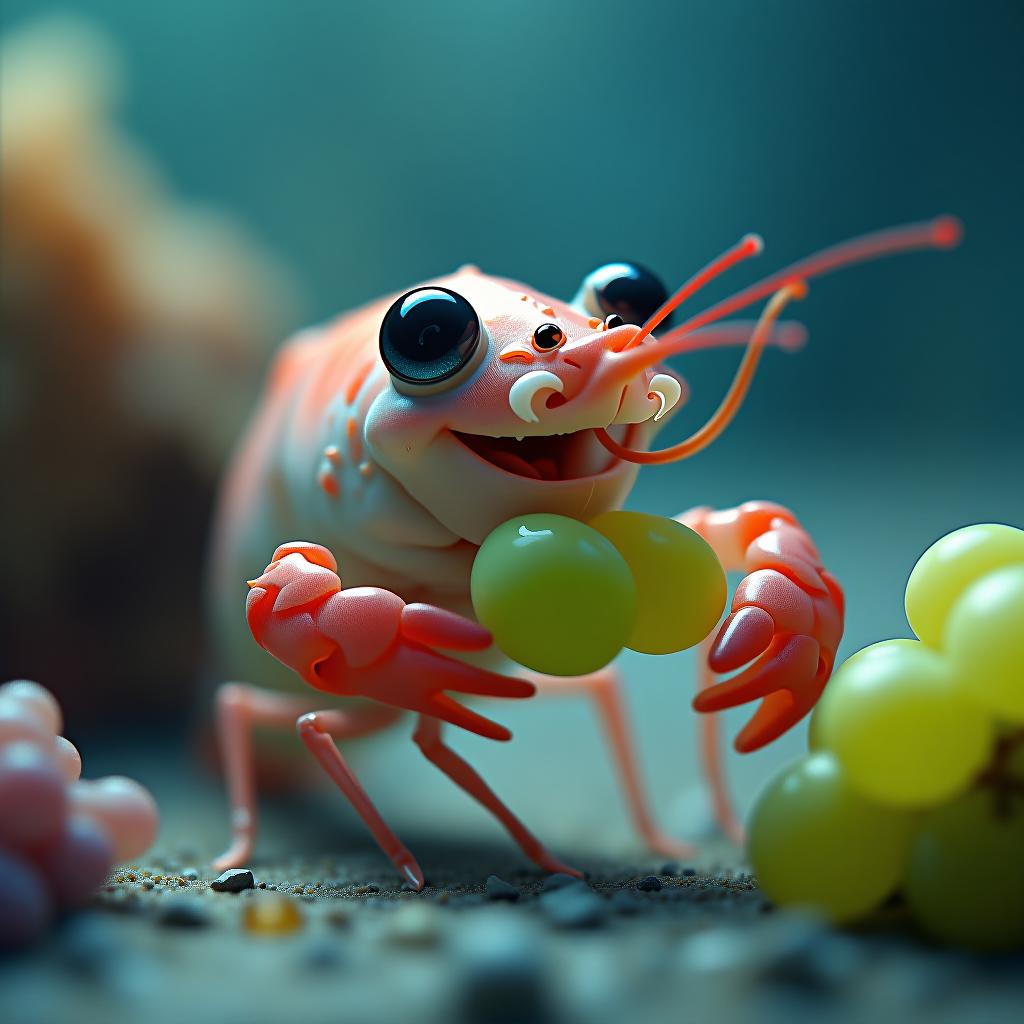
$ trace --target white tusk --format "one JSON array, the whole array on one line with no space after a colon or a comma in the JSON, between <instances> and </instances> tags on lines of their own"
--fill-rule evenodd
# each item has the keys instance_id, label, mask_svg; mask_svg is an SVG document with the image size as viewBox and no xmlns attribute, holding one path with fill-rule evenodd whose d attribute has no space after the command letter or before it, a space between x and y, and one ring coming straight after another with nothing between
<instances>
[{"instance_id":1,"label":"white tusk","mask_svg":"<svg viewBox=\"0 0 1024 1024\"><path fill-rule=\"evenodd\" d=\"M538 422L539 418L534 412L532 406L534 397L542 391L550 390L560 393L564 390L563 381L552 372L545 370L535 370L527 373L514 382L509 393L509 404L515 415L526 422Z\"/></svg>"},{"instance_id":2,"label":"white tusk","mask_svg":"<svg viewBox=\"0 0 1024 1024\"><path fill-rule=\"evenodd\" d=\"M648 397L657 397L660 403L659 409L653 418L655 422L659 421L678 403L681 393L681 385L676 379L667 374L659 373L654 376L649 384Z\"/></svg>"}]
</instances>

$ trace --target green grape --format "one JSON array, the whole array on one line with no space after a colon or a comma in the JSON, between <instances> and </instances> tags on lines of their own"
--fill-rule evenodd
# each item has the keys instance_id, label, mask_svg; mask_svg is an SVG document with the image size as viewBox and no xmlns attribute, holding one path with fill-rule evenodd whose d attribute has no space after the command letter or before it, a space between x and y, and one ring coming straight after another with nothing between
<instances>
[{"instance_id":1,"label":"green grape","mask_svg":"<svg viewBox=\"0 0 1024 1024\"><path fill-rule=\"evenodd\" d=\"M906 588L905 605L908 621L919 638L930 647L939 648L947 616L955 601L972 582L994 569L1015 563L1024 563L1024 531L1002 524L977 524L954 531L935 542L921 557L912 571Z\"/></svg>"},{"instance_id":2,"label":"green grape","mask_svg":"<svg viewBox=\"0 0 1024 1024\"><path fill-rule=\"evenodd\" d=\"M624 557L634 576L637 588L637 612L635 625L626 645L633 650L650 654L666 654L688 649L703 640L717 623L725 606L727 589L725 573L711 546L691 529L666 517L631 511L611 511L595 518L588 524L610 540Z\"/></svg>"},{"instance_id":3,"label":"green grape","mask_svg":"<svg viewBox=\"0 0 1024 1024\"><path fill-rule=\"evenodd\" d=\"M1024 731L1017 730L1012 735L1015 741L1006 759L1006 770L1009 776L1020 784L1024 784ZM1012 734L1007 733L1008 737Z\"/></svg>"},{"instance_id":4,"label":"green grape","mask_svg":"<svg viewBox=\"0 0 1024 1024\"><path fill-rule=\"evenodd\" d=\"M1005 567L989 573L972 584L954 604L948 618L944 635L944 645L963 685L963 692L1000 718L1015 722L1024 722L1024 564Z\"/></svg>"},{"instance_id":5,"label":"green grape","mask_svg":"<svg viewBox=\"0 0 1024 1024\"><path fill-rule=\"evenodd\" d=\"M823 742L821 734L821 708L824 698L823 696L815 706L810 716L808 724L808 751L827 749L827 745ZM896 638L863 648L851 655L839 668L846 668L852 665L862 656L869 656L875 647L884 645L888 648L893 648L905 646L909 649L917 649L920 645L918 641L900 638ZM824 691L826 696L833 681L828 685Z\"/></svg>"},{"instance_id":6,"label":"green grape","mask_svg":"<svg viewBox=\"0 0 1024 1024\"><path fill-rule=\"evenodd\" d=\"M762 891L779 905L808 907L838 923L855 920L873 911L896 889L902 876L912 829L911 815L867 801L849 785L838 762L828 751L809 754L776 777L762 794L752 813L747 851Z\"/></svg>"},{"instance_id":7,"label":"green grape","mask_svg":"<svg viewBox=\"0 0 1024 1024\"><path fill-rule=\"evenodd\" d=\"M845 770L849 783L871 800L898 806L927 806L952 797L964 789L989 759L994 738L991 716L959 693L960 685L944 658L917 641L893 640L872 645L845 662L827 686L815 714L814 740L834 754Z\"/></svg>"},{"instance_id":8,"label":"green grape","mask_svg":"<svg viewBox=\"0 0 1024 1024\"><path fill-rule=\"evenodd\" d=\"M922 927L933 936L947 942L983 950L1005 950L1024 947L1024 798L1001 797L989 788L979 787L928 813L921 823L911 847L904 891L911 910Z\"/></svg>"},{"instance_id":9,"label":"green grape","mask_svg":"<svg viewBox=\"0 0 1024 1024\"><path fill-rule=\"evenodd\" d=\"M485 539L476 556L471 573L471 597L478 621L493 633L497 646L515 661L539 672L561 676L587 674L604 666L619 653L633 629L636 616L636 589L631 570L614 545L597 531L576 520L550 513L519 516L500 525Z\"/></svg>"}]
</instances>

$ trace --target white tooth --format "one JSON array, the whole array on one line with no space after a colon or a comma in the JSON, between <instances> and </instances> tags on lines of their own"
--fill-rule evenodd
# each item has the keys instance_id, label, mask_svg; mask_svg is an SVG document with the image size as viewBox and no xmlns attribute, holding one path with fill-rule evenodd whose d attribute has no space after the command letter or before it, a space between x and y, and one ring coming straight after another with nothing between
<instances>
[{"instance_id":1,"label":"white tooth","mask_svg":"<svg viewBox=\"0 0 1024 1024\"><path fill-rule=\"evenodd\" d=\"M523 441L525 435L516 435L516 440L520 442Z\"/></svg>"},{"instance_id":2,"label":"white tooth","mask_svg":"<svg viewBox=\"0 0 1024 1024\"><path fill-rule=\"evenodd\" d=\"M529 371L514 382L509 393L509 404L515 415L526 422L539 422L539 418L533 410L532 403L535 396L544 391L550 390L561 393L564 387L562 380L553 373L546 370Z\"/></svg>"},{"instance_id":3,"label":"white tooth","mask_svg":"<svg viewBox=\"0 0 1024 1024\"><path fill-rule=\"evenodd\" d=\"M660 402L659 408L653 418L656 423L671 410L678 402L681 394L681 385L675 378L663 373L658 373L652 379L648 387L648 397L656 397Z\"/></svg>"}]
</instances>

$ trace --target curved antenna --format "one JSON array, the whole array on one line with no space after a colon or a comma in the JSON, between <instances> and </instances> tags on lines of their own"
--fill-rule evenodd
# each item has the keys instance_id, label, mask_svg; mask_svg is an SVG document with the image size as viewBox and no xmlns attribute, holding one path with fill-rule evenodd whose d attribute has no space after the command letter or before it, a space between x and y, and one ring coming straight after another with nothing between
<instances>
[{"instance_id":1,"label":"curved antenna","mask_svg":"<svg viewBox=\"0 0 1024 1024\"><path fill-rule=\"evenodd\" d=\"M627 350L640 344L670 314L687 299L702 288L713 279L743 260L759 255L764 245L762 238L755 234L749 234L712 261L690 279L649 318L638 333L622 349Z\"/></svg>"},{"instance_id":2,"label":"curved antenna","mask_svg":"<svg viewBox=\"0 0 1024 1024\"><path fill-rule=\"evenodd\" d=\"M607 450L622 460L638 464L663 464L678 461L696 454L717 439L736 415L747 394L767 339L783 308L793 299L801 299L806 295L807 287L805 282L797 280L788 283L775 293L764 309L751 336L746 352L729 389L718 408L703 426L689 437L675 445L659 451L639 451L626 448L614 440L603 427L595 429L595 436ZM649 356L657 352L656 361L664 357L664 352L658 353L660 345L652 345L649 352L633 354Z\"/></svg>"},{"instance_id":3,"label":"curved antenna","mask_svg":"<svg viewBox=\"0 0 1024 1024\"><path fill-rule=\"evenodd\" d=\"M807 281L846 266L909 250L928 248L946 249L956 246L962 237L962 226L957 218L946 215L930 221L890 228L867 234L827 248L794 263L713 306L682 324L672 332L675 336L687 333L731 314L775 292L793 280Z\"/></svg>"},{"instance_id":4,"label":"curved antenna","mask_svg":"<svg viewBox=\"0 0 1024 1024\"><path fill-rule=\"evenodd\" d=\"M753 319L721 320L711 325L691 331L682 332L678 327L663 333L657 340L657 346L673 346L673 355L730 347L747 346L757 321ZM767 336L765 344L790 352L796 352L803 348L807 341L807 329L801 322L793 320L777 321ZM675 345L685 336L685 344Z\"/></svg>"}]
</instances>

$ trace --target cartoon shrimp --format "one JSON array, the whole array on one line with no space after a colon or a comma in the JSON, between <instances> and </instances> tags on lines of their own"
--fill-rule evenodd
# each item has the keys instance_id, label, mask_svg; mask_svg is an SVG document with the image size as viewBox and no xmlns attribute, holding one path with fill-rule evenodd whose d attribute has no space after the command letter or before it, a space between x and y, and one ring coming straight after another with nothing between
<instances>
[{"instance_id":1,"label":"cartoon shrimp","mask_svg":"<svg viewBox=\"0 0 1024 1024\"><path fill-rule=\"evenodd\" d=\"M930 222L882 231L824 250L754 284L656 337L652 332L711 279L762 249L757 236L746 236L670 296L654 275L633 263L613 263L590 274L568 304L472 267L376 302L296 337L279 353L262 402L227 476L216 523L211 576L213 608L224 661L239 678L274 684L275 690L231 682L217 692L218 726L232 811L232 845L215 863L221 869L249 859L257 826L251 732L255 726L292 727L364 819L385 853L414 888L424 885L420 867L378 813L336 744L395 724L405 710L419 714L414 739L425 756L495 815L532 860L546 870L573 871L549 852L442 737L446 722L496 740L509 740L510 731L462 705L452 694L523 699L538 691L579 692L590 698L600 714L635 826L652 851L680 857L693 851L658 828L646 797L614 668L571 679L531 674L496 655L489 632L470 619L469 575L477 548L493 529L515 515L545 512L586 520L622 506L642 464L668 463L698 452L722 432L740 407L765 346L799 347L803 328L777 319L786 303L802 296L808 280L853 263L904 250L954 246L960 224L944 216ZM708 541L726 570L745 572L723 625L703 644L696 710L706 712L701 745L717 818L729 836L742 835L725 790L718 757L714 712L759 699L762 704L735 741L740 752L760 748L796 723L814 706L831 672L843 625L843 595L796 516L781 506L757 500L724 511L699 506L676 517ZM731 388L707 424L686 440L663 451L649 450L655 433L688 396L681 375L660 365L668 356L743 342L748 346ZM271 551L274 560L249 589L246 631L238 614L238 586ZM755 325L723 319L763 298L769 300ZM341 699L326 711L305 687L296 691L296 675L308 686ZM289 670L276 674L252 637Z\"/></svg>"}]
</instances>

